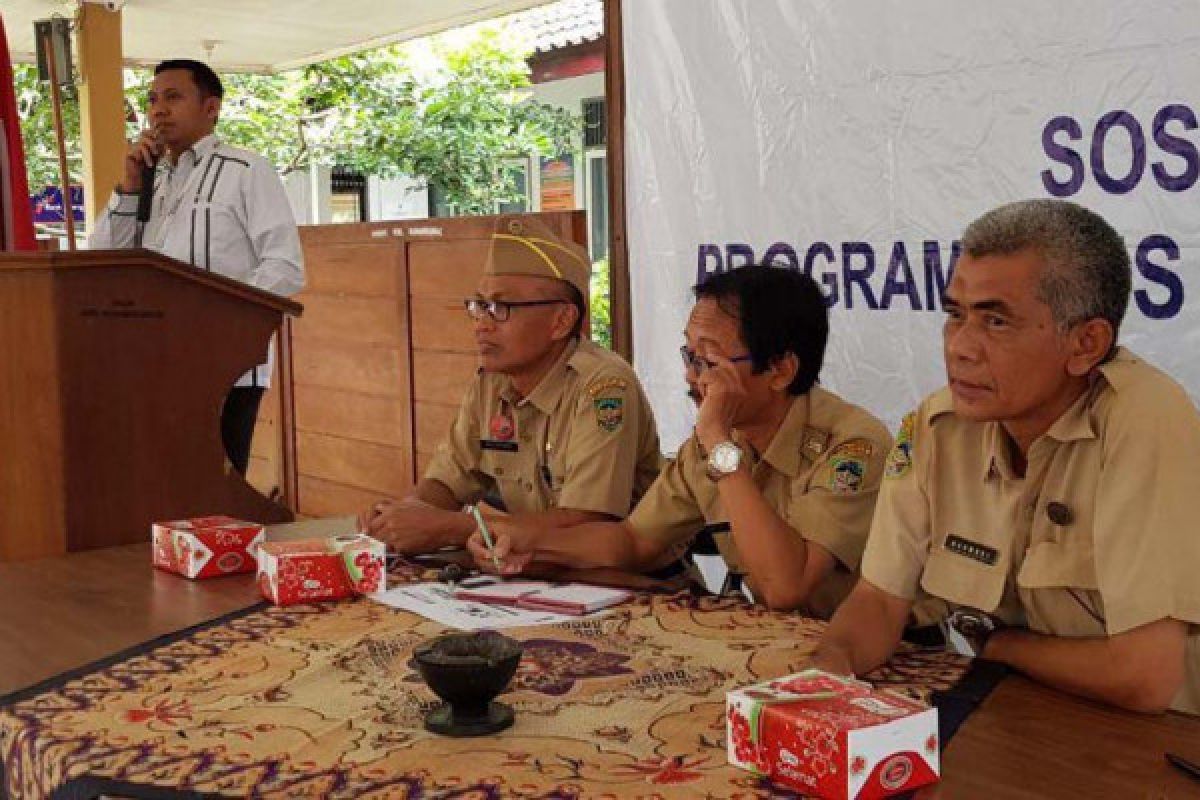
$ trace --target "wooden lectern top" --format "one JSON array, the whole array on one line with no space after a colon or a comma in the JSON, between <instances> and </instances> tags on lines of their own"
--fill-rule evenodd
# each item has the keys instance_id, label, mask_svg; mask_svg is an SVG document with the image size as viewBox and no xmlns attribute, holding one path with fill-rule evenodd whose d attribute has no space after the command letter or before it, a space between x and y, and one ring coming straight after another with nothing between
<instances>
[{"instance_id":1,"label":"wooden lectern top","mask_svg":"<svg viewBox=\"0 0 1200 800\"><path fill-rule=\"evenodd\" d=\"M297 316L302 313L302 305L289 299L213 272L184 263L144 248L131 249L93 250L69 252L0 253L0 270L54 270L58 271L103 268L117 266L150 268L176 275L185 280L192 281L277 310L281 312Z\"/></svg>"}]
</instances>

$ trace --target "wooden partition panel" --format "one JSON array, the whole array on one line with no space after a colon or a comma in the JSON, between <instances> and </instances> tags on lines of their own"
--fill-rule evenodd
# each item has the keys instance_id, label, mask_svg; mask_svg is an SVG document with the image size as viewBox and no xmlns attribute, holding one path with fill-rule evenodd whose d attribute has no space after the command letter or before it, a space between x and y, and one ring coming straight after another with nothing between
<instances>
[{"instance_id":1,"label":"wooden partition panel","mask_svg":"<svg viewBox=\"0 0 1200 800\"><path fill-rule=\"evenodd\" d=\"M308 516L326 516L356 512L382 497L399 497L411 487L449 427L466 386L476 369L474 338L461 302L475 290L496 220L492 216L345 225L309 226L300 228L308 275L308 287L298 297L306 312L292 327L300 514ZM278 461L278 403L273 390L265 397L256 434L250 477L266 493L279 482ZM587 244L584 212L558 212L536 215L563 237Z\"/></svg>"},{"instance_id":2,"label":"wooden partition panel","mask_svg":"<svg viewBox=\"0 0 1200 800\"><path fill-rule=\"evenodd\" d=\"M325 516L357 510L380 496L396 496L411 484L412 425L410 412L407 286L403 246L388 237L373 237L369 226L305 227L302 234L310 283L302 296L313 305L313 316L293 328L294 381L296 398L296 440L301 514Z\"/></svg>"},{"instance_id":3,"label":"wooden partition panel","mask_svg":"<svg viewBox=\"0 0 1200 800\"><path fill-rule=\"evenodd\" d=\"M463 309L463 299L473 293L479 281L488 246L486 238L431 242L417 242L410 245L410 301L415 314L412 335L413 368L412 373L414 404L416 459L423 469L453 420L464 390L477 367L472 326Z\"/></svg>"},{"instance_id":4,"label":"wooden partition panel","mask_svg":"<svg viewBox=\"0 0 1200 800\"><path fill-rule=\"evenodd\" d=\"M272 388L265 393L259 411L254 437L252 441L246 480L263 494L274 499L282 498L282 463L280 457L283 445L282 434L280 426L280 403L278 383L278 368L273 375Z\"/></svg>"}]
</instances>

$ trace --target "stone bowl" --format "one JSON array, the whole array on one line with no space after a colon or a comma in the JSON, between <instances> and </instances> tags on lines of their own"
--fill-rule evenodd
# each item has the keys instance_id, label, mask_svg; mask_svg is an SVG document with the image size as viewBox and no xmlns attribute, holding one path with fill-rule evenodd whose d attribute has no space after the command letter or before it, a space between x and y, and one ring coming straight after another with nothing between
<instances>
[{"instance_id":1,"label":"stone bowl","mask_svg":"<svg viewBox=\"0 0 1200 800\"><path fill-rule=\"evenodd\" d=\"M418 644L413 652L418 671L431 690L446 703L426 714L425 728L440 734L452 736L477 736L498 732L512 725L514 717L512 708L493 699L509 685L521 659L522 647L518 641L495 632L485 631L442 635Z\"/></svg>"}]
</instances>

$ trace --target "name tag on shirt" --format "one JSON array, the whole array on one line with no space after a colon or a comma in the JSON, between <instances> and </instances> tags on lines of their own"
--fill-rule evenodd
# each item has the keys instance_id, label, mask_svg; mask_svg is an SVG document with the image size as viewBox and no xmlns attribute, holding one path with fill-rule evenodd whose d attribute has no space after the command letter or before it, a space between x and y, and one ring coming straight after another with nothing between
<instances>
[{"instance_id":1,"label":"name tag on shirt","mask_svg":"<svg viewBox=\"0 0 1200 800\"><path fill-rule=\"evenodd\" d=\"M480 445L483 450L490 450L508 452L517 452L519 448L517 442L513 441L506 441L486 439L480 439Z\"/></svg>"},{"instance_id":2,"label":"name tag on shirt","mask_svg":"<svg viewBox=\"0 0 1200 800\"><path fill-rule=\"evenodd\" d=\"M972 541L956 535L950 535L945 539L944 548L949 551L980 562L989 566L994 566L997 562L999 554L995 548Z\"/></svg>"}]
</instances>

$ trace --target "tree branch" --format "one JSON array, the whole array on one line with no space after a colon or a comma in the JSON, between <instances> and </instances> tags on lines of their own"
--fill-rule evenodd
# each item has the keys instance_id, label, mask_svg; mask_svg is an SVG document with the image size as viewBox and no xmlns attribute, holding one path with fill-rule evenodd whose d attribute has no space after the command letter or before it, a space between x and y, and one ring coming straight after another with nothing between
<instances>
[{"instance_id":1,"label":"tree branch","mask_svg":"<svg viewBox=\"0 0 1200 800\"><path fill-rule=\"evenodd\" d=\"M304 119L296 119L297 130L300 142L300 146L290 161L281 172L281 178L287 176L293 171L297 169L302 159L308 153L308 144L304 132Z\"/></svg>"}]
</instances>

